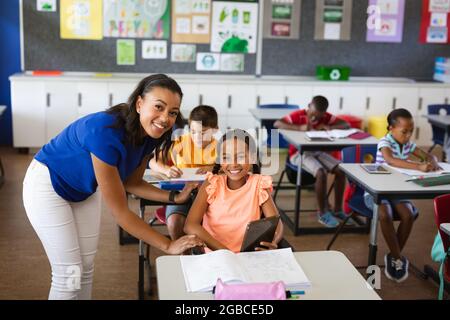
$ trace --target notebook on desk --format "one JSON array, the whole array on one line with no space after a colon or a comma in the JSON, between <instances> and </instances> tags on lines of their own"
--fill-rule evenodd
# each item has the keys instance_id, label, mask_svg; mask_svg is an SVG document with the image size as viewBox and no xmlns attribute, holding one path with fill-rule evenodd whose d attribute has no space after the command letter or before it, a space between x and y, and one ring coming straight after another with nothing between
<instances>
[{"instance_id":1,"label":"notebook on desk","mask_svg":"<svg viewBox=\"0 0 450 320\"><path fill-rule=\"evenodd\" d=\"M283 249L251 252L234 253L228 250L218 250L202 255L180 256L182 271L184 276L186 288L188 292L206 292L211 291L216 284L219 278L226 283L264 283L276 281L283 281L287 289L292 290L296 290L308 288L311 284L296 259L290 248Z\"/></svg>"},{"instance_id":2,"label":"notebook on desk","mask_svg":"<svg viewBox=\"0 0 450 320\"><path fill-rule=\"evenodd\" d=\"M450 183L450 174L443 174L443 175L420 178L410 180L410 181L423 187L437 186L442 185L449 185Z\"/></svg>"}]
</instances>

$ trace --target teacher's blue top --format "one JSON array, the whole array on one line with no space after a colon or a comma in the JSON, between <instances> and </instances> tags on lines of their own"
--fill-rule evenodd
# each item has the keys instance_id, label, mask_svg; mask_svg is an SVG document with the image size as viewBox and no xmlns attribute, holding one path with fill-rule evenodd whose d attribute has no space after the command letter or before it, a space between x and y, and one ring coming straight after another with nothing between
<instances>
[{"instance_id":1,"label":"teacher's blue top","mask_svg":"<svg viewBox=\"0 0 450 320\"><path fill-rule=\"evenodd\" d=\"M35 159L47 166L49 170L52 184L56 193L68 201L77 202L85 200L96 191L98 185L96 180L91 157L91 153L101 160L110 165L117 167L121 180L125 181L142 162L144 157L152 153L159 141L150 137L146 137L142 145L134 147L129 144L125 143L125 128L112 128L117 119L116 115L103 112L97 112L86 116L72 123L48 143L36 154Z\"/></svg>"}]
</instances>

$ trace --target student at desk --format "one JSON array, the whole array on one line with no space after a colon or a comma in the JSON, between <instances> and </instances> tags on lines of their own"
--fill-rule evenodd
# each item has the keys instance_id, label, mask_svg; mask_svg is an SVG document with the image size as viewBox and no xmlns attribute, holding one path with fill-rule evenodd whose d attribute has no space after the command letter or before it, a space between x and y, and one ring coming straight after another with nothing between
<instances>
[{"instance_id":1,"label":"student at desk","mask_svg":"<svg viewBox=\"0 0 450 320\"><path fill-rule=\"evenodd\" d=\"M249 222L261 219L261 210L265 217L278 216L278 211L271 196L272 186L272 180L270 176L261 175L257 159L256 145L252 137L246 131L236 129L226 133L219 142L217 149L218 156L212 173L207 173L207 178L200 188L197 196L188 214L184 231L188 234L194 234L204 241L210 250L228 249L234 252L239 252L243 242L246 228ZM275 249L279 246L279 242L282 240L283 226L280 220L272 242L262 242L260 246L254 250Z\"/></svg>"},{"instance_id":2,"label":"student at desk","mask_svg":"<svg viewBox=\"0 0 450 320\"><path fill-rule=\"evenodd\" d=\"M315 187L318 209L318 222L328 227L336 227L340 224L336 218L344 220L347 217L342 208L343 202L343 196L345 185L345 176L338 167L339 161L333 157L328 153L320 151L303 152L302 163L302 169L313 175L316 179ZM322 96L315 96L309 104L307 109L297 110L274 123L275 128L281 129L305 131L318 130L345 129L349 129L349 124L345 121L327 112L328 104L328 100ZM329 207L327 197L327 173L335 174L335 194L334 213ZM299 165L300 154L293 145L289 145L289 158L291 163L295 165ZM355 224L354 220L350 218L347 223L353 225Z\"/></svg>"},{"instance_id":3,"label":"student at desk","mask_svg":"<svg viewBox=\"0 0 450 320\"><path fill-rule=\"evenodd\" d=\"M205 173L212 170L216 159L216 148L217 142L214 135L218 128L218 116L216 111L212 106L200 105L192 110L189 117L189 133L176 138L168 152L159 156L158 159L152 158L150 162L150 168L156 172L162 173L167 176L173 178L179 177L182 173L182 169L187 168L198 168L197 173ZM166 222L170 236L174 241L184 235L183 229L188 212L190 208L190 203L180 205L168 205L165 210Z\"/></svg>"},{"instance_id":4,"label":"student at desk","mask_svg":"<svg viewBox=\"0 0 450 320\"><path fill-rule=\"evenodd\" d=\"M176 81L162 74L155 74L142 79L126 102L112 107L106 111L88 115L72 123L38 152L28 168L23 184L23 200L27 216L43 245L51 266L52 280L49 299L91 299L91 294L94 269L94 259L96 254L100 230L101 204L99 190L116 221L122 228L134 236L170 254L179 254L192 247L204 244L196 236L185 236L175 241L171 241L153 229L128 208L126 192L133 193L140 197L157 201L175 203L185 203L196 184L188 184L181 193L167 192L150 185L143 180L143 174L152 153L170 147L172 128L180 111L182 92Z\"/></svg>"},{"instance_id":5,"label":"student at desk","mask_svg":"<svg viewBox=\"0 0 450 320\"><path fill-rule=\"evenodd\" d=\"M399 168L419 170L425 172L437 170L439 166L434 157L430 154L417 147L415 143L410 141L414 130L414 124L412 115L407 109L396 109L389 114L387 120L389 133L379 141L377 148L376 163L381 164L385 163ZM383 235L390 251L384 258L385 262L385 274L387 278L397 282L403 282L408 276L408 269L409 263L406 257L402 256L401 253L407 241L413 226L414 221L418 211L409 200L393 201L384 200L379 207L379 219ZM373 197L369 194L365 192L364 199L365 203L368 208L373 209ZM400 223L396 232L393 221L394 210L400 219ZM411 154L422 161L418 162L411 161Z\"/></svg>"}]
</instances>

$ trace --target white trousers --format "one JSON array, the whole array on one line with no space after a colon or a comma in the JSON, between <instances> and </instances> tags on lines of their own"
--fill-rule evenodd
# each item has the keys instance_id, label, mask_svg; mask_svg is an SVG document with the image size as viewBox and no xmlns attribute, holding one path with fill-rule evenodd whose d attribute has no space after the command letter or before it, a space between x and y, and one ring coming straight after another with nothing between
<instances>
[{"instance_id":1,"label":"white trousers","mask_svg":"<svg viewBox=\"0 0 450 320\"><path fill-rule=\"evenodd\" d=\"M28 218L41 241L51 265L52 279L49 299L91 299L91 294L94 269L94 260L98 245L101 211L101 198L98 191L83 202L69 202L60 197L53 189L48 168L43 164L34 159L28 169L23 184L23 201Z\"/></svg>"}]
</instances>

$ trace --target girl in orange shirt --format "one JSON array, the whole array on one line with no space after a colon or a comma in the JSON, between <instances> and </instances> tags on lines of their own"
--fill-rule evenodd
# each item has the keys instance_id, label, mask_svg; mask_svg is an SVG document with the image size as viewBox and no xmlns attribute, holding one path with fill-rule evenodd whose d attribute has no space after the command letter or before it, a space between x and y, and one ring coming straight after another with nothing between
<instances>
[{"instance_id":1,"label":"girl in orange shirt","mask_svg":"<svg viewBox=\"0 0 450 320\"><path fill-rule=\"evenodd\" d=\"M278 211L271 196L272 186L272 180L270 176L261 175L257 159L255 142L251 136L245 131L237 129L228 132L222 137L217 148L217 161L212 173L207 173L207 180L203 183L189 212L184 229L187 234L195 234L206 243L207 247L212 250L223 249L228 249L234 252L239 252L242 244L247 224L261 218L261 209L264 217L278 216ZM283 227L280 221L272 242L261 242L261 246L254 250L274 249L278 248L278 242L282 239Z\"/></svg>"}]
</instances>

